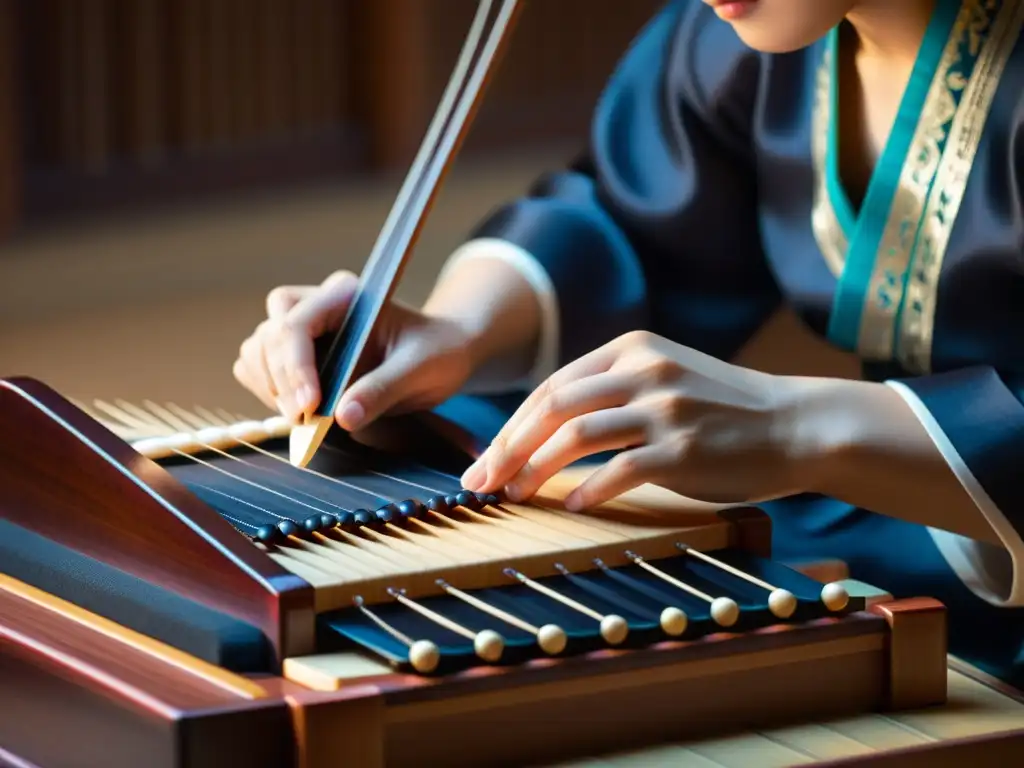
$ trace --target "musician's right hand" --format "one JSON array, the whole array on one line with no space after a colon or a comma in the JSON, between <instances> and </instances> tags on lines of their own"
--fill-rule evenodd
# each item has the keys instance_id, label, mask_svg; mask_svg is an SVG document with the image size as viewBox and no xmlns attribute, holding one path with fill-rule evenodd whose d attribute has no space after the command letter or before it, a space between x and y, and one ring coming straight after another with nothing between
<instances>
[{"instance_id":1,"label":"musician's right hand","mask_svg":"<svg viewBox=\"0 0 1024 768\"><path fill-rule=\"evenodd\" d=\"M393 301L383 311L367 349L371 370L349 388L334 415L340 425L350 431L364 426L382 414L426 409L441 403L460 389L473 371L469 325L456 318L431 316ZM270 291L266 301L267 317L242 344L232 372L240 383L272 409L296 422L319 406L321 394L314 353L314 339L339 329L357 287L357 277L349 272L337 272L318 286L282 286Z\"/></svg>"}]
</instances>

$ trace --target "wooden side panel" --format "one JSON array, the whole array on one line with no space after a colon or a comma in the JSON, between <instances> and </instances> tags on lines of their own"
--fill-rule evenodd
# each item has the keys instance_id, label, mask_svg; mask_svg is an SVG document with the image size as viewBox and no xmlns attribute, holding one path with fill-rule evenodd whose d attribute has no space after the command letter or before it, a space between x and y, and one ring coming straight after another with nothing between
<instances>
[{"instance_id":1,"label":"wooden side panel","mask_svg":"<svg viewBox=\"0 0 1024 768\"><path fill-rule=\"evenodd\" d=\"M134 452L128 445L40 383L28 379L0 380L0 514L13 522L154 583L257 626L266 633L280 657L313 650L312 588L276 565L214 512L200 503L163 469Z\"/></svg>"},{"instance_id":2,"label":"wooden side panel","mask_svg":"<svg viewBox=\"0 0 1024 768\"><path fill-rule=\"evenodd\" d=\"M181 680L181 684L164 691L164 698L169 698L176 706L201 705L229 702L238 699L257 699L266 697L266 691L256 683L136 632L10 577L0 574L0 618L11 637L20 635L47 642L51 648L99 668L124 668L135 674L146 674L147 691L160 690L159 682L171 671L171 682ZM65 636L57 630L65 625L74 627L74 632ZM187 697L201 695L195 702Z\"/></svg>"},{"instance_id":3,"label":"wooden side panel","mask_svg":"<svg viewBox=\"0 0 1024 768\"><path fill-rule=\"evenodd\" d=\"M709 648L690 647L695 653L663 653L657 666L617 673L591 662L589 674L573 679L567 676L556 683L530 683L528 675L515 675L500 690L450 691L448 697L413 702L407 693L390 696L387 740L388 765L466 767L475 765L514 766L609 753L624 749L682 739L871 711L882 704L884 693L884 643L880 634L836 637L858 625L855 620L817 628L710 642ZM457 738L458 752L445 747ZM862 628L883 629L868 620Z\"/></svg>"},{"instance_id":4,"label":"wooden side panel","mask_svg":"<svg viewBox=\"0 0 1024 768\"><path fill-rule=\"evenodd\" d=\"M886 619L890 626L889 645L889 707L896 710L924 707L945 703L947 695L946 680L947 646L947 614L945 606L931 598L915 598L872 605L869 610Z\"/></svg>"},{"instance_id":5,"label":"wooden side panel","mask_svg":"<svg viewBox=\"0 0 1024 768\"><path fill-rule=\"evenodd\" d=\"M132 766L212 768L234 762L255 766L288 766L293 758L291 721L286 704L250 681L239 678L233 685L227 676L203 668L201 664L125 642L114 630L109 633L101 631L104 620L70 610L58 601L33 600L11 589L0 590L0 743L20 757L48 768L79 765Z\"/></svg>"},{"instance_id":6,"label":"wooden side panel","mask_svg":"<svg viewBox=\"0 0 1024 768\"><path fill-rule=\"evenodd\" d=\"M386 714L383 697L371 694L363 696L292 695L288 701L292 704L298 748L298 761L300 768L334 768L338 766L349 766L361 768L382 768L386 765L385 754L385 736ZM346 736L339 735L343 723L346 730Z\"/></svg>"}]
</instances>

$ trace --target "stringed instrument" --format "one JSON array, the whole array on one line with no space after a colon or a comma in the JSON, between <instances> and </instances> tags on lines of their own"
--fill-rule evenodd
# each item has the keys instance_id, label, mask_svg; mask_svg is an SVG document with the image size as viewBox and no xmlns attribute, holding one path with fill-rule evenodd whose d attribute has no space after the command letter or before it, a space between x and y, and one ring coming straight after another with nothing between
<instances>
[{"instance_id":1,"label":"stringed instrument","mask_svg":"<svg viewBox=\"0 0 1024 768\"><path fill-rule=\"evenodd\" d=\"M400 273L511 28L520 3L481 1L451 83L361 279L360 289L341 332L320 345L324 403L312 421L294 429L281 418L256 420L214 409L116 401L77 405L29 378L0 380L0 763L44 766L451 766L536 764L675 741L825 720L860 746L864 763L903 748L935 759L966 754L950 730L918 723L918 740L897 737L892 714L847 720L850 716L942 706L950 695L976 694L973 672L948 670L945 609L931 599L900 600L835 573L792 568L771 559L771 521L757 509L711 507L647 486L584 513L567 513L561 501L585 469L563 471L528 504L467 492L456 479L477 448L436 418L392 423L397 433L352 437L333 429L330 416L341 394L362 368L365 342ZM1024 741L1024 730L1005 726L1021 713L1011 693L982 702L992 721L973 730L972 758L1007 756ZM805 740L791 749L806 764L824 749ZM696 745L676 754L706 766Z\"/></svg>"}]
</instances>

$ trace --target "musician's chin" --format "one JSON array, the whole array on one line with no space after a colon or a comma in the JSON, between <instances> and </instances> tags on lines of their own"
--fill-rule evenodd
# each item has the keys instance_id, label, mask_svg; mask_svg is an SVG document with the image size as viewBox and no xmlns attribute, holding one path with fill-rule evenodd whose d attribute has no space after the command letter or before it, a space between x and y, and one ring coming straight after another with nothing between
<instances>
[{"instance_id":1,"label":"musician's chin","mask_svg":"<svg viewBox=\"0 0 1024 768\"><path fill-rule=\"evenodd\" d=\"M831 29L841 22L854 4L854 0L704 0L714 11L719 18L730 24L742 41L753 49L766 53L787 53L802 49L818 41Z\"/></svg>"}]
</instances>

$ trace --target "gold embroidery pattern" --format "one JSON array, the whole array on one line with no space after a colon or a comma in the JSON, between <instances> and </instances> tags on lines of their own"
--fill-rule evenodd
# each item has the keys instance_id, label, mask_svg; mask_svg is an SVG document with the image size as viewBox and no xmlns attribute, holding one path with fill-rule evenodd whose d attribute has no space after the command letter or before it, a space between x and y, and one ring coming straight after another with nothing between
<instances>
[{"instance_id":1,"label":"gold embroidery pattern","mask_svg":"<svg viewBox=\"0 0 1024 768\"><path fill-rule=\"evenodd\" d=\"M964 61L961 52L964 41L981 36L989 22L983 0L967 0L962 5L948 39L924 103L892 201L886 226L882 235L865 295L858 337L858 351L862 358L872 360L891 360L894 354L896 317L904 300L907 278L928 196L943 158L941 149L957 111L956 92L965 86L965 70L972 60Z\"/></svg>"},{"instance_id":2,"label":"gold embroidery pattern","mask_svg":"<svg viewBox=\"0 0 1024 768\"><path fill-rule=\"evenodd\" d=\"M831 124L831 79L832 57L831 50L826 45L823 59L817 71L812 118L812 152L815 180L815 191L812 212L812 228L819 248L829 269L837 279L844 267L848 244L829 196L826 171L828 138Z\"/></svg>"},{"instance_id":3,"label":"gold embroidery pattern","mask_svg":"<svg viewBox=\"0 0 1024 768\"><path fill-rule=\"evenodd\" d=\"M950 83L949 88L963 87L963 97L952 123L943 156L924 215L913 262L907 280L904 303L900 321L897 355L901 364L909 371L923 373L930 371L938 282L950 236L963 198L971 169L1002 74L1024 26L1024 2L1014 0L1003 5L985 36L995 0L986 0L983 8L980 2L972 3L972 14L967 32L970 53L979 57L968 84Z\"/></svg>"}]
</instances>

